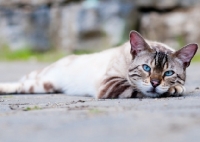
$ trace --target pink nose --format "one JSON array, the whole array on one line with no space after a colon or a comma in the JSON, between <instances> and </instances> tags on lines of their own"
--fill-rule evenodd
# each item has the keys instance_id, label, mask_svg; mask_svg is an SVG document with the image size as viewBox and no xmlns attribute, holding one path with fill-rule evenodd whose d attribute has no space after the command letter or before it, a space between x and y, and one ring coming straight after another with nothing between
<instances>
[{"instance_id":1,"label":"pink nose","mask_svg":"<svg viewBox=\"0 0 200 142\"><path fill-rule=\"evenodd\" d=\"M154 79L153 79L150 81L153 87L155 88L160 84L160 80Z\"/></svg>"}]
</instances>

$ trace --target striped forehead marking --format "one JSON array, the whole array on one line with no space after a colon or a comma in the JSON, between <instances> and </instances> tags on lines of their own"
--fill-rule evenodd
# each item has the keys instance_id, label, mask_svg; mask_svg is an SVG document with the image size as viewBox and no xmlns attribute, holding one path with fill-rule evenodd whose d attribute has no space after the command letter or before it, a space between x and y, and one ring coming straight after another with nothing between
<instances>
[{"instance_id":1,"label":"striped forehead marking","mask_svg":"<svg viewBox=\"0 0 200 142\"><path fill-rule=\"evenodd\" d=\"M168 55L166 53L162 52L157 52L157 50L154 57L155 63L155 68L159 69L163 69L165 64L168 62Z\"/></svg>"}]
</instances>

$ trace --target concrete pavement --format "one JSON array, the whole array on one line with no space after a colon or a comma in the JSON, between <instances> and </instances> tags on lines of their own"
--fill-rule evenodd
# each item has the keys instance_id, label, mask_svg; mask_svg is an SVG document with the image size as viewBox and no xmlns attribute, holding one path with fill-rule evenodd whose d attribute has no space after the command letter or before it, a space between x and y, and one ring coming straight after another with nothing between
<instances>
[{"instance_id":1,"label":"concrete pavement","mask_svg":"<svg viewBox=\"0 0 200 142\"><path fill-rule=\"evenodd\" d=\"M192 64L188 70L188 77L186 85L188 91L187 95L181 97L177 97L153 99L132 99L98 100L88 97L67 96L62 94L42 95L8 95L0 96L0 142L35 142L37 141L42 142L46 141L51 142L59 141L72 142L80 141L93 142L107 142L111 141L120 142L168 142L168 141L175 142L200 142L200 92L198 87L200 87L200 64ZM24 74L34 69L41 68L47 64L30 63L17 62L13 63L0 63L0 77L1 81L14 81Z\"/></svg>"}]
</instances>

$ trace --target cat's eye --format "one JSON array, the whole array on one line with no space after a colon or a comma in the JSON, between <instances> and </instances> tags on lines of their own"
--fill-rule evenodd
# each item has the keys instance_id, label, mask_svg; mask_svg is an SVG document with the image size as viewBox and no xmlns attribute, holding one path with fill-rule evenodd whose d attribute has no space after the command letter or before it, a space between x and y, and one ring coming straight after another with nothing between
<instances>
[{"instance_id":1,"label":"cat's eye","mask_svg":"<svg viewBox=\"0 0 200 142\"><path fill-rule=\"evenodd\" d=\"M164 76L170 76L174 74L174 71L170 70L171 71L166 71L164 74Z\"/></svg>"},{"instance_id":2,"label":"cat's eye","mask_svg":"<svg viewBox=\"0 0 200 142\"><path fill-rule=\"evenodd\" d=\"M143 68L146 72L150 72L151 70L151 69L148 65L144 64L143 63Z\"/></svg>"}]
</instances>

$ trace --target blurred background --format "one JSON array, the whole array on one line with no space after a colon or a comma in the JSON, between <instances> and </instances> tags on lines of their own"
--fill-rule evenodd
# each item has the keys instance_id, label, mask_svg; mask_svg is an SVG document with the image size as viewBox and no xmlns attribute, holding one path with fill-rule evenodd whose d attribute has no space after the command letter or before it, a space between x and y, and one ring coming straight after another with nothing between
<instances>
[{"instance_id":1,"label":"blurred background","mask_svg":"<svg viewBox=\"0 0 200 142\"><path fill-rule=\"evenodd\" d=\"M0 0L0 60L22 60L45 61L50 61L72 53L78 54L89 53L120 45L128 40L130 30L136 30L142 34L147 39L159 41L165 43L174 48L177 49L191 42L195 42L200 44L200 34L199 30L200 26L200 0ZM194 60L200 60L198 56Z\"/></svg>"}]
</instances>

